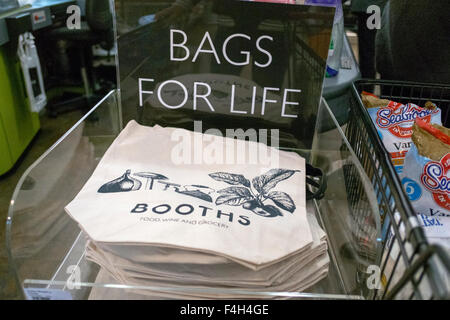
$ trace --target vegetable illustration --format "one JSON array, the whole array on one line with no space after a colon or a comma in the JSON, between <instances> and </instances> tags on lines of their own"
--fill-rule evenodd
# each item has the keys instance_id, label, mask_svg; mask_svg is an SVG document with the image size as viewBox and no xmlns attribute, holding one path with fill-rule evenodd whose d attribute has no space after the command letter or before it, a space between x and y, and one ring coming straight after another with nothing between
<instances>
[{"instance_id":1,"label":"vegetable illustration","mask_svg":"<svg viewBox=\"0 0 450 320\"><path fill-rule=\"evenodd\" d=\"M209 174L210 177L218 181L224 182L233 186L217 191L220 195L216 200L216 205L220 205L241 206L245 209L249 210L258 215L265 217L274 217L284 215L280 209L293 213L296 208L295 204L291 198L287 193L279 191L271 191L278 183L291 177L298 170L278 169L272 169L264 174L254 178L251 182L242 175L223 172L218 172ZM266 200L271 200L275 206L270 204L265 204Z\"/></svg>"},{"instance_id":2,"label":"vegetable illustration","mask_svg":"<svg viewBox=\"0 0 450 320\"><path fill-rule=\"evenodd\" d=\"M216 191L206 186L198 185L186 185L184 186L179 188L175 191L178 193L194 197L210 202L214 202L213 201L211 197L210 194Z\"/></svg>"},{"instance_id":3,"label":"vegetable illustration","mask_svg":"<svg viewBox=\"0 0 450 320\"><path fill-rule=\"evenodd\" d=\"M266 217L272 217L281 216L283 215L280 210L276 207L272 205L266 205L262 207L257 207L252 210L255 214Z\"/></svg>"},{"instance_id":4,"label":"vegetable illustration","mask_svg":"<svg viewBox=\"0 0 450 320\"><path fill-rule=\"evenodd\" d=\"M213 201L210 195L211 194L215 192L215 190L203 185L186 185L182 186L179 184L177 184L165 181L158 181L158 183L160 183L164 185L165 186L163 190L165 191L169 189L169 188L173 188L173 192L174 191L181 194L190 196L198 198L209 202L213 202Z\"/></svg>"},{"instance_id":5,"label":"vegetable illustration","mask_svg":"<svg viewBox=\"0 0 450 320\"><path fill-rule=\"evenodd\" d=\"M165 181L159 181L157 182L164 185L164 187L163 191L165 191L172 187L175 191L179 189L178 188L182 185L178 184Z\"/></svg>"},{"instance_id":6,"label":"vegetable illustration","mask_svg":"<svg viewBox=\"0 0 450 320\"><path fill-rule=\"evenodd\" d=\"M134 174L139 177L146 178L145 190L147 190L147 185L148 187L149 185L148 190L152 190L153 186L154 180L165 180L169 179L165 176L160 174L149 172L141 172Z\"/></svg>"},{"instance_id":7,"label":"vegetable illustration","mask_svg":"<svg viewBox=\"0 0 450 320\"><path fill-rule=\"evenodd\" d=\"M131 177L131 170L128 169L122 176L118 178L106 183L99 188L98 193L104 193L123 192L139 190L142 184L140 181Z\"/></svg>"},{"instance_id":8,"label":"vegetable illustration","mask_svg":"<svg viewBox=\"0 0 450 320\"><path fill-rule=\"evenodd\" d=\"M241 206L245 209L250 210L251 210L255 209L258 205L258 202L255 200L251 200L246 202Z\"/></svg>"}]
</instances>

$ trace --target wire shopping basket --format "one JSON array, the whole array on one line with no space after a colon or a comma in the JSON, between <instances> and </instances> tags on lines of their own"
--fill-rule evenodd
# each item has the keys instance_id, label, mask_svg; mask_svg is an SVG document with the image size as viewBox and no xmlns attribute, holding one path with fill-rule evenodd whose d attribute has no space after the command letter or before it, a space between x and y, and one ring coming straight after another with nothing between
<instances>
[{"instance_id":1,"label":"wire shopping basket","mask_svg":"<svg viewBox=\"0 0 450 320\"><path fill-rule=\"evenodd\" d=\"M414 103L422 106L427 100L435 103L442 109L442 120L446 125L450 107L450 86L373 80L360 80L353 83L349 112L349 119L345 127L346 136L374 187L379 208L382 230L377 247L367 241L367 235L374 232L375 227L369 222L371 213L361 205L362 187L354 178L353 172L346 172L345 181L348 191L354 228L353 235L356 254L367 260L368 256L380 268L381 286L365 296L376 299L450 299L450 260L448 251L439 246L429 244L407 195L404 191L390 158L361 100L360 95L362 91L374 92L382 98L404 103ZM368 281L367 266L362 266L358 272L361 276L359 281ZM343 145L340 152L346 152L347 147Z\"/></svg>"}]
</instances>

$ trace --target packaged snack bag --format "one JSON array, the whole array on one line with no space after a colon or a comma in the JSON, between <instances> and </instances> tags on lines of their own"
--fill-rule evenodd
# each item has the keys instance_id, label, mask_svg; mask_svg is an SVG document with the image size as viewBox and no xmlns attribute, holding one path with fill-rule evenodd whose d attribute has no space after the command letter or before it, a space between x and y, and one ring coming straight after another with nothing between
<instances>
[{"instance_id":1,"label":"packaged snack bag","mask_svg":"<svg viewBox=\"0 0 450 320\"><path fill-rule=\"evenodd\" d=\"M379 98L367 92L362 92L362 99L384 145L390 154L393 165L398 173L402 172L403 165L406 154L411 147L412 142L411 140L413 122L417 119L421 119L428 123L441 124L441 113L439 108L434 104L430 102L426 103L424 108L411 103L403 104L388 100Z\"/></svg>"},{"instance_id":2,"label":"packaged snack bag","mask_svg":"<svg viewBox=\"0 0 450 320\"><path fill-rule=\"evenodd\" d=\"M437 242L449 246L450 244L450 177L450 130L437 124L430 124L418 118L413 127L413 131L412 138L413 144L405 159L403 171L401 178L402 184L411 201L413 206L426 233L432 242Z\"/></svg>"}]
</instances>

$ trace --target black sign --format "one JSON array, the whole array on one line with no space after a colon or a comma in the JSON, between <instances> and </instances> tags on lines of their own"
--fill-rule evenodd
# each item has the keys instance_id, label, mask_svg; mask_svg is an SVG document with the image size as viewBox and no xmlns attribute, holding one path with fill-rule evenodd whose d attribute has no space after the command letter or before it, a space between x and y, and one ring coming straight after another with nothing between
<instances>
[{"instance_id":1,"label":"black sign","mask_svg":"<svg viewBox=\"0 0 450 320\"><path fill-rule=\"evenodd\" d=\"M192 130L194 121L202 121L204 130L215 128L224 131L228 129L279 129L280 147L310 148L312 141L324 76L335 8L248 1L212 0L207 1L191 1L192 6L186 5L181 0L166 8L154 1L143 1L134 10L117 8L119 37L118 41L121 96L124 122L133 119L144 125L158 124L162 126L180 127Z\"/></svg>"}]
</instances>

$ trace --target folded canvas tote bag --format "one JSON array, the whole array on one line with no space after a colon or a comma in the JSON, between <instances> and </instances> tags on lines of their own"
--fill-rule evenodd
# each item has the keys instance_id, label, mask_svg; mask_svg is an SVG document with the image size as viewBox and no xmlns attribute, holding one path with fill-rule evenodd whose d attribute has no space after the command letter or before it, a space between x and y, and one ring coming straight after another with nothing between
<instances>
[{"instance_id":1,"label":"folded canvas tote bag","mask_svg":"<svg viewBox=\"0 0 450 320\"><path fill-rule=\"evenodd\" d=\"M155 278L163 277L177 279L181 281L201 282L214 283L228 285L241 285L244 283L249 286L264 286L269 285L275 281L281 281L280 278L292 269L297 267L301 261L306 260L326 251L326 247L322 247L298 257L294 256L277 264L261 270L257 272L253 270L234 264L224 265L210 265L206 268L201 265L184 264L174 264L152 265L143 267L123 260L119 257L109 255L104 252L90 252L88 257L96 262L102 257L104 262L98 264L110 264L121 270L138 273L142 276L147 275L151 278ZM201 273L205 271L206 274Z\"/></svg>"},{"instance_id":2,"label":"folded canvas tote bag","mask_svg":"<svg viewBox=\"0 0 450 320\"><path fill-rule=\"evenodd\" d=\"M131 120L107 151L92 175L75 199L66 206L66 210L71 217L76 220L92 241L101 245L127 245L144 248L150 246L190 250L223 257L257 270L282 260L311 246L314 240L306 216L306 171L305 160L296 153L276 150L263 144L249 141L242 142L245 147L255 147L255 151L263 149L268 154L277 154L277 161L268 163L220 163L202 160L189 163L179 163L179 154L184 159L186 154L195 155L199 148L195 143L204 140L209 142L202 150L238 155L242 146L233 139L193 132L182 129L155 127L144 127ZM185 141L192 142L187 148Z\"/></svg>"},{"instance_id":3,"label":"folded canvas tote bag","mask_svg":"<svg viewBox=\"0 0 450 320\"><path fill-rule=\"evenodd\" d=\"M137 273L133 274L122 269L120 265L112 261L95 261L102 267L96 279L96 283L113 283L117 281L137 286L137 289L122 290L95 288L91 291L90 299L175 299L236 298L246 299L251 298L261 298L261 295L251 293L271 292L275 291L294 292L303 291L327 276L328 268L328 256L326 252L326 241L323 250L319 252L312 251L312 256L306 261L296 261L296 267L291 270L278 270L283 279L273 284L268 284L264 286L254 286L244 283L238 284L231 282L218 283L205 281L198 283L194 283L190 280L192 276L203 271L197 272L200 264L187 269L185 275L182 279L166 278L161 274L154 278ZM314 236L314 243L325 240L325 233L321 230L313 213L308 211L308 220ZM270 268L266 268L260 271L248 271L247 276L262 274ZM138 290L143 286L153 286L152 290ZM217 280L216 274L210 272L211 280ZM94 256L99 257L104 253L100 249ZM95 248L95 246L88 246L88 259L91 248ZM230 271L229 278L236 274ZM182 264L175 264L175 268L182 266ZM162 288L169 288L168 291ZM242 294L244 290L246 294Z\"/></svg>"},{"instance_id":4,"label":"folded canvas tote bag","mask_svg":"<svg viewBox=\"0 0 450 320\"><path fill-rule=\"evenodd\" d=\"M262 297L257 293L264 292L299 292L303 291L318 281L322 279L327 275L329 260L328 255L323 255L321 258L303 267L304 272L296 273L287 281L282 284L264 288L230 287L224 287L200 285L183 284L177 281L169 281L165 279L151 280L147 278L131 277L124 276L120 281L129 285L155 287L161 288L160 290L156 289L151 291L136 289L130 289L134 292L138 292L145 295L157 295L162 297L203 299L207 298L218 299L238 299L255 298ZM115 277L118 275L113 273Z\"/></svg>"},{"instance_id":5,"label":"folded canvas tote bag","mask_svg":"<svg viewBox=\"0 0 450 320\"><path fill-rule=\"evenodd\" d=\"M298 261L287 270L281 270L277 275L276 279L270 279L266 281L253 282L243 280L238 282L231 280L230 281L224 280L220 281L213 278L209 279L195 279L191 278L189 272L183 277L166 276L162 273L153 274L146 272L139 272L128 269L121 268L111 263L110 260L103 259L97 255L95 259L89 258L107 270L120 282L128 284L132 283L141 285L145 284L147 280L161 281L183 286L201 286L219 288L233 288L247 290L269 290L273 287L282 285L286 286L290 284L290 279L295 278L305 273L309 266L320 260L325 259L326 249L320 252L314 252L308 257L300 261Z\"/></svg>"},{"instance_id":6,"label":"folded canvas tote bag","mask_svg":"<svg viewBox=\"0 0 450 320\"><path fill-rule=\"evenodd\" d=\"M126 259L132 263L137 264L155 263L186 264L217 265L215 264L229 264L234 263L234 261L224 257L213 254L186 249L182 249L169 247L141 245L95 243L96 247L103 251Z\"/></svg>"},{"instance_id":7,"label":"folded canvas tote bag","mask_svg":"<svg viewBox=\"0 0 450 320\"><path fill-rule=\"evenodd\" d=\"M264 286L269 286L275 283L282 283L295 272L301 272L303 266L325 253L327 248L326 244L325 235L318 225L313 214L308 212L308 219L313 232L314 243L311 249L299 255L293 256L269 267L256 272L238 264L220 264L214 265L157 263L137 264L99 249L91 242L88 246L87 257L101 265L113 265L115 269L127 273L128 275L133 274L137 277L145 277L156 280L163 278L189 283L207 283L211 285L259 287Z\"/></svg>"},{"instance_id":8,"label":"folded canvas tote bag","mask_svg":"<svg viewBox=\"0 0 450 320\"><path fill-rule=\"evenodd\" d=\"M273 291L271 292L297 291L304 290L316 282L310 280L318 278L322 279L326 275L329 261L326 253L322 255L305 263L299 263L299 268L293 272L281 283L276 283L272 285L255 287L248 286L244 283L242 286L220 285L215 283L199 282L192 283L187 280L181 281L177 279L165 278L160 276L152 278L138 273L132 273L120 270L110 263L99 262L103 269L108 271L116 280L129 285L141 286L150 286L164 288L168 288L168 290L161 289L161 292L170 292L170 289L177 289L174 293L179 294L193 295L205 298L216 296L222 298L235 298L239 294L235 292L225 293L216 293L209 291L212 289L218 289L218 291L224 291L221 289L227 289L248 292L264 292ZM148 291L143 291L144 294L154 294L154 292ZM193 293L191 289L198 291Z\"/></svg>"},{"instance_id":9,"label":"folded canvas tote bag","mask_svg":"<svg viewBox=\"0 0 450 320\"><path fill-rule=\"evenodd\" d=\"M192 295L183 295L179 293L177 294L178 291L166 292L149 291L139 290L110 288L94 287L91 291L89 298L91 300L150 300L173 299L180 299L189 300L204 299L206 298ZM96 283L114 283L115 281L111 275L103 269L101 269L96 279ZM303 291L326 276L327 272L326 269L322 274L318 274L314 277L310 277L309 281L305 281L305 286L297 291ZM289 297L284 297L278 296L274 297L270 295L256 295L254 296L246 295L241 297L241 299L252 299L250 298L259 299L263 298L266 299L289 299ZM220 298L218 297L206 297L210 299L213 298Z\"/></svg>"},{"instance_id":10,"label":"folded canvas tote bag","mask_svg":"<svg viewBox=\"0 0 450 320\"><path fill-rule=\"evenodd\" d=\"M144 268L131 264L125 264L117 257L105 256L103 262L100 257L101 253L90 253L88 257L92 260L96 262L100 261L99 265L110 264L123 271L138 274L143 277L147 275L148 278L157 279L162 277L169 278L183 282L192 282L205 283L229 286L267 286L284 281L288 274L300 270L302 264L307 262L326 252L326 246L322 246L300 257L291 258L279 264L278 268L269 267L257 272L249 269L239 270L239 268L233 265L227 267L220 265L215 268L207 268L208 274L204 276L201 272L206 268L202 268L197 265L163 265L167 270L166 272L162 266L148 267ZM213 272L217 269L217 275Z\"/></svg>"},{"instance_id":11,"label":"folded canvas tote bag","mask_svg":"<svg viewBox=\"0 0 450 320\"><path fill-rule=\"evenodd\" d=\"M111 254L126 260L135 265L160 264L169 264L174 265L178 264L187 265L200 265L204 266L211 265L215 268L219 265L236 263L233 260L212 254L185 249L181 249L166 247L125 244L112 244L96 243L90 242L90 246L98 247L100 251ZM318 232L321 240L326 241L326 235L320 227L313 212L313 206L307 207L307 216L310 228ZM314 197L318 194L314 193L307 191L307 197ZM304 252L311 247L304 247ZM322 195L322 190L318 192ZM315 233L313 232L313 238Z\"/></svg>"}]
</instances>

